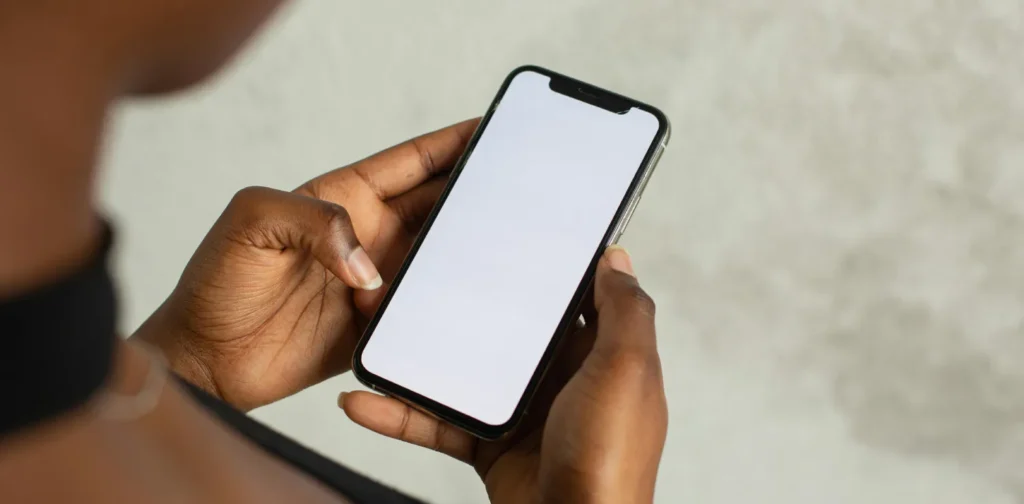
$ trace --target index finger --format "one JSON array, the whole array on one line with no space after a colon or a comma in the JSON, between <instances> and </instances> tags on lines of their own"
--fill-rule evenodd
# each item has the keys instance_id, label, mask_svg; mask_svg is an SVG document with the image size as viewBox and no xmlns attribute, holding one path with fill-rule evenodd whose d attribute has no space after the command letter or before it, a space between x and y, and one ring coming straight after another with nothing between
<instances>
[{"instance_id":1,"label":"index finger","mask_svg":"<svg viewBox=\"0 0 1024 504\"><path fill-rule=\"evenodd\" d=\"M402 194L438 174L451 169L465 149L480 119L473 118L409 140L380 152L349 166L331 171L312 180L308 184L316 187L322 192L330 193L332 187L351 183L354 175L369 187L382 201Z\"/></svg>"},{"instance_id":2,"label":"index finger","mask_svg":"<svg viewBox=\"0 0 1024 504\"><path fill-rule=\"evenodd\" d=\"M478 440L467 433L459 430L442 421L427 415L395 399L367 392L358 391L343 393L337 402L349 418L359 425L385 436L437 451L469 464L473 464L473 458Z\"/></svg>"}]
</instances>

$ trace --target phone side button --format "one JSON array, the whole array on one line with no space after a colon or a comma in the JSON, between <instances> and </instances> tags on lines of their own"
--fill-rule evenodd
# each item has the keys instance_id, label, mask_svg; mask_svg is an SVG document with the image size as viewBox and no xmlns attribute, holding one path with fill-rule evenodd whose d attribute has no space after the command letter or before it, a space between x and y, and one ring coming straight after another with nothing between
<instances>
[{"instance_id":1,"label":"phone side button","mask_svg":"<svg viewBox=\"0 0 1024 504\"><path fill-rule=\"evenodd\" d=\"M623 218L618 230L618 234L621 238L630 222L639 203L640 195L639 192L629 206ZM646 181L644 181L644 185L646 185Z\"/></svg>"},{"instance_id":2,"label":"phone side button","mask_svg":"<svg viewBox=\"0 0 1024 504\"><path fill-rule=\"evenodd\" d=\"M605 243L605 247L607 247L616 244L620 239L623 233L623 228L621 220L615 227L614 231L612 233L609 237L607 242Z\"/></svg>"}]
</instances>

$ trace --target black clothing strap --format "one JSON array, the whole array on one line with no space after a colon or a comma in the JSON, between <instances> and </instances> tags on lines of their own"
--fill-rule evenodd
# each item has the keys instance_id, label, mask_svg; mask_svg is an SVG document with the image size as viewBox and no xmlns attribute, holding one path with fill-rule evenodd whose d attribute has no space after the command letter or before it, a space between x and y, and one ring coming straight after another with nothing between
<instances>
[{"instance_id":1,"label":"black clothing strap","mask_svg":"<svg viewBox=\"0 0 1024 504\"><path fill-rule=\"evenodd\" d=\"M104 226L101 251L83 269L69 277L10 299L0 299L0 434L0 439L18 430L58 416L82 405L103 385L111 368L116 341L116 301L114 288L108 271L107 256L113 239L109 226Z\"/></svg>"},{"instance_id":2,"label":"black clothing strap","mask_svg":"<svg viewBox=\"0 0 1024 504\"><path fill-rule=\"evenodd\" d=\"M238 411L183 379L179 379L197 401L231 427L271 454L282 460L286 461L296 469L312 477L356 503L391 504L421 504L423 502L406 496L352 471L314 452Z\"/></svg>"}]
</instances>

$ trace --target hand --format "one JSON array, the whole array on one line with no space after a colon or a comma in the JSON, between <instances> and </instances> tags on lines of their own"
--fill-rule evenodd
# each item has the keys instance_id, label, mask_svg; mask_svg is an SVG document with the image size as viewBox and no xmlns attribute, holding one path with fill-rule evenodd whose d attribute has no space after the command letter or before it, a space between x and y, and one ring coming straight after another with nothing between
<instances>
[{"instance_id":1,"label":"hand","mask_svg":"<svg viewBox=\"0 0 1024 504\"><path fill-rule=\"evenodd\" d=\"M599 263L594 289L594 307L583 314L587 324L568 336L519 429L508 440L485 442L393 399L366 392L343 393L338 402L353 421L381 434L439 451L473 465L484 481L492 503L553 502L603 502L626 503L651 502L658 468L667 431L667 410L655 338L654 305L635 280L629 256L620 247L611 247Z\"/></svg>"},{"instance_id":2,"label":"hand","mask_svg":"<svg viewBox=\"0 0 1024 504\"><path fill-rule=\"evenodd\" d=\"M451 168L463 151L478 121L471 120L413 139L357 163L313 179L291 193L264 188L247 188L238 193L202 242L169 298L134 335L163 349L176 372L243 411L273 402L348 369L356 343L366 321L359 311L372 313L382 294L381 283L394 277L422 224L447 182L444 172Z\"/></svg>"}]
</instances>

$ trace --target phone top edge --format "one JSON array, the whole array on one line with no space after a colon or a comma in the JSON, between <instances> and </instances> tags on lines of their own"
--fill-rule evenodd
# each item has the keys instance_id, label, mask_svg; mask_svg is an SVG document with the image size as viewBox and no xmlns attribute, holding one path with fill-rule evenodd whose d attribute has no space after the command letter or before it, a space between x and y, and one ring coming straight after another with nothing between
<instances>
[{"instance_id":1,"label":"phone top edge","mask_svg":"<svg viewBox=\"0 0 1024 504\"><path fill-rule=\"evenodd\" d=\"M515 77L524 72L531 71L555 79L561 79L577 85L593 89L616 99L628 102L631 106L652 114L659 122L658 137L665 136L663 143L667 145L669 134L671 130L670 122L667 116L662 110L647 103L610 90L534 64L524 64L512 70L506 77L501 88L499 95L503 95L505 90Z\"/></svg>"}]
</instances>

